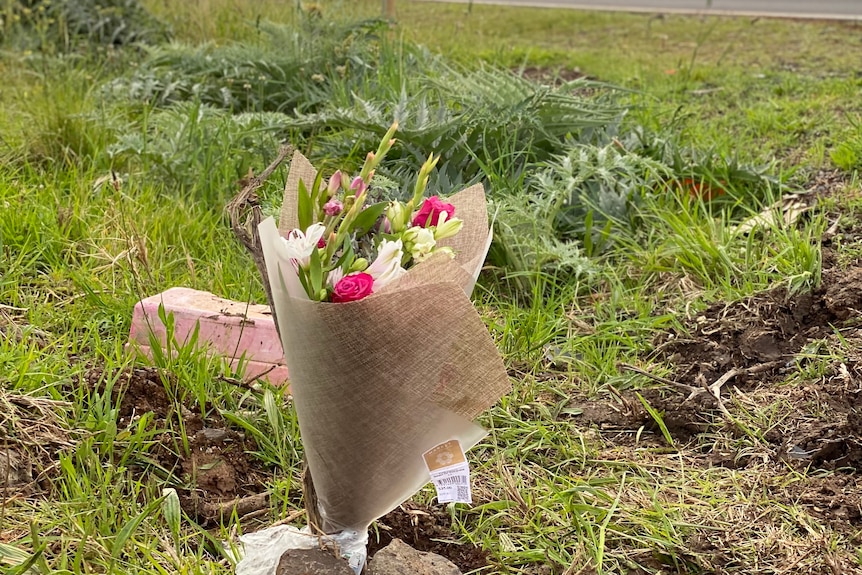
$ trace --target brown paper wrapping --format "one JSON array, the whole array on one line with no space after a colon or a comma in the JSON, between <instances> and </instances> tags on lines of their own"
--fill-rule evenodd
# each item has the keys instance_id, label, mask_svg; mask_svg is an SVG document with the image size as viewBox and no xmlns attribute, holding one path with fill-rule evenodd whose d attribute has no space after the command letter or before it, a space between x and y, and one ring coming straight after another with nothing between
<instances>
[{"instance_id":1,"label":"brown paper wrapping","mask_svg":"<svg viewBox=\"0 0 862 575\"><path fill-rule=\"evenodd\" d=\"M458 439L466 450L478 443L487 432L471 421L509 391L510 385L499 353L469 297L491 240L482 186L475 186L449 198L465 226L448 243L456 252L455 259L440 254L412 268L405 276L361 301L339 304L309 301L283 251L281 238L296 225L295 207L299 179L309 185L315 180L315 169L298 153L292 161L281 216L280 234L271 218L261 223L259 229L308 465L313 478L326 533L349 528L360 531L416 493L430 479L421 454L448 439Z\"/></svg>"}]
</instances>

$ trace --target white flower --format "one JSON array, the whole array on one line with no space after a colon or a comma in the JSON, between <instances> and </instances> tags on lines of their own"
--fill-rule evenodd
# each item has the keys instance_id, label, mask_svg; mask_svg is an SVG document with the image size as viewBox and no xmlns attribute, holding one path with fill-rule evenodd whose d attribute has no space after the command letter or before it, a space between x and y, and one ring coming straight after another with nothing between
<instances>
[{"instance_id":1,"label":"white flower","mask_svg":"<svg viewBox=\"0 0 862 575\"><path fill-rule=\"evenodd\" d=\"M368 267L365 272L371 275L374 279L374 285L375 289L382 287L405 274L406 270L400 266L403 255L403 248L401 240L392 241L383 239L378 247L378 253L377 257Z\"/></svg>"},{"instance_id":2,"label":"white flower","mask_svg":"<svg viewBox=\"0 0 862 575\"><path fill-rule=\"evenodd\" d=\"M432 254L436 246L436 241L434 237L434 232L432 229L415 226L408 229L403 236L408 244L411 255L416 262L421 262Z\"/></svg>"},{"instance_id":3,"label":"white flower","mask_svg":"<svg viewBox=\"0 0 862 575\"><path fill-rule=\"evenodd\" d=\"M312 225L304 232L298 229L294 229L289 233L287 238L282 238L285 248L287 257L295 260L303 267L307 266L309 257L317 247L325 231L325 227L322 223L317 223Z\"/></svg>"},{"instance_id":4,"label":"white flower","mask_svg":"<svg viewBox=\"0 0 862 575\"><path fill-rule=\"evenodd\" d=\"M335 268L328 273L327 278L327 282L329 286L334 288L335 285L343 278L344 274L343 270L340 268Z\"/></svg>"}]
</instances>

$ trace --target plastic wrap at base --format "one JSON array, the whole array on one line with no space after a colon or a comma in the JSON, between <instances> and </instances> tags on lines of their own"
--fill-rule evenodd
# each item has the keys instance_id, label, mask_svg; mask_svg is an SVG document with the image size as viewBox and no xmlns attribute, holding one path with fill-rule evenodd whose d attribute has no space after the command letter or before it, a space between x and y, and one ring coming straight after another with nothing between
<instances>
[{"instance_id":1,"label":"plastic wrap at base","mask_svg":"<svg viewBox=\"0 0 862 575\"><path fill-rule=\"evenodd\" d=\"M307 527L301 530L291 526L280 525L244 535L240 538L242 556L236 567L236 575L275 575L279 560L285 551L293 549L312 549L328 543L335 545L356 575L360 575L365 565L367 554L366 547L368 539L368 532L345 531L321 537L312 535Z\"/></svg>"}]
</instances>

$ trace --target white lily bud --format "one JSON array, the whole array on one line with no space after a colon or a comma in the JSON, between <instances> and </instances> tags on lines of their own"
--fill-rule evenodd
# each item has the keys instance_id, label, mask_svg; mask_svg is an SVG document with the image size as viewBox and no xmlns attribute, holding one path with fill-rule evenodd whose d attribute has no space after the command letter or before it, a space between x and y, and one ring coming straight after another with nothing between
<instances>
[{"instance_id":1,"label":"white lily bud","mask_svg":"<svg viewBox=\"0 0 862 575\"><path fill-rule=\"evenodd\" d=\"M434 236L437 241L442 239L454 236L463 228L463 220L456 218L446 219L445 222L442 213L434 232Z\"/></svg>"},{"instance_id":2,"label":"white lily bud","mask_svg":"<svg viewBox=\"0 0 862 575\"><path fill-rule=\"evenodd\" d=\"M396 234L402 232L406 226L406 210L403 204L394 200L389 205L386 211L386 217L390 224L390 232Z\"/></svg>"}]
</instances>

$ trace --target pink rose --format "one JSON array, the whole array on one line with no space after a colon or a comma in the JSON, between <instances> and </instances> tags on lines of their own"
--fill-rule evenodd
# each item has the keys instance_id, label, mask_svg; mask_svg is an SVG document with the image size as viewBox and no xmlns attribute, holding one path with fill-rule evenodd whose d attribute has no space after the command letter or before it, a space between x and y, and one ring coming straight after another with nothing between
<instances>
[{"instance_id":1,"label":"pink rose","mask_svg":"<svg viewBox=\"0 0 862 575\"><path fill-rule=\"evenodd\" d=\"M335 303L343 303L360 300L373 293L373 278L369 273L359 272L346 275L339 280L335 285L332 295L331 301Z\"/></svg>"},{"instance_id":2,"label":"pink rose","mask_svg":"<svg viewBox=\"0 0 862 575\"><path fill-rule=\"evenodd\" d=\"M444 202L436 195L426 199L418 212L417 212L412 221L413 226L423 227L436 226L442 212L446 212L447 216L447 220L454 217L455 207L451 204Z\"/></svg>"}]
</instances>

